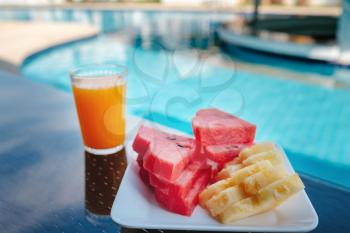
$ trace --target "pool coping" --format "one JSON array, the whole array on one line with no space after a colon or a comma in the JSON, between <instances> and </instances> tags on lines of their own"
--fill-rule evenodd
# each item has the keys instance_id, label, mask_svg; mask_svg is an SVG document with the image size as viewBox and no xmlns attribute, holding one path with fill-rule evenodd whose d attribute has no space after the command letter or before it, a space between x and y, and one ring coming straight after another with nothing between
<instances>
[{"instance_id":1,"label":"pool coping","mask_svg":"<svg viewBox=\"0 0 350 233\"><path fill-rule=\"evenodd\" d=\"M96 35L92 35L85 37L72 40L69 40L62 43L54 44L53 45L35 52L25 57L19 65L17 69L22 70L24 66L26 66L31 60L36 58L42 55L43 54L54 50L57 49L77 43L90 40L96 38L98 35L98 33L94 34Z\"/></svg>"},{"instance_id":2,"label":"pool coping","mask_svg":"<svg viewBox=\"0 0 350 233\"><path fill-rule=\"evenodd\" d=\"M0 59L0 68L13 73L20 73L22 68L31 59L48 51L50 51L63 46L91 39L97 37L100 31L99 26L82 23L49 22L27 22L12 20L5 20L0 22L5 29L12 29L18 25L21 27L20 32L7 35L3 42L8 42L15 41L16 46L8 48L3 48ZM22 44L18 44L24 40L18 40L19 36L25 36L27 38ZM69 32L65 36L59 37L59 34L66 31ZM74 34L68 34L74 29ZM46 31L47 27L51 29L51 31ZM15 51L21 50L19 54ZM18 31L17 29L12 31Z\"/></svg>"}]
</instances>

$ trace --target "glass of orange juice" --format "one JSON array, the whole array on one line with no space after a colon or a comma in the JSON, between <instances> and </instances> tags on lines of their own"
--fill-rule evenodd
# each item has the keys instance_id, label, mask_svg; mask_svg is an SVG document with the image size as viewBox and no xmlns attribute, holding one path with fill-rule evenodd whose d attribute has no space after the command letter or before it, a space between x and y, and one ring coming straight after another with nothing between
<instances>
[{"instance_id":1,"label":"glass of orange juice","mask_svg":"<svg viewBox=\"0 0 350 233\"><path fill-rule=\"evenodd\" d=\"M79 67L70 73L72 87L84 145L86 151L95 154L112 154L122 149L125 137L125 120L124 116L125 106L125 94L126 84L125 77L127 73L127 68L119 65L104 64Z\"/></svg>"}]
</instances>

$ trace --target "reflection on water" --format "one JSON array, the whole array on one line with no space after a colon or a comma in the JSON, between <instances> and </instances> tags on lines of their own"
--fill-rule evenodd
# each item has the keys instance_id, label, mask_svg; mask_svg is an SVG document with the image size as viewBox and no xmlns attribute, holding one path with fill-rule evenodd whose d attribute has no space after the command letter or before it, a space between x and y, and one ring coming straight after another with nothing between
<instances>
[{"instance_id":1,"label":"reflection on water","mask_svg":"<svg viewBox=\"0 0 350 233\"><path fill-rule=\"evenodd\" d=\"M127 166L127 160L125 150L125 148L116 153L108 155L95 155L86 151L85 152L85 206L87 213L88 220L92 220L95 224L99 219L99 217L105 216L109 218L112 206Z\"/></svg>"}]
</instances>

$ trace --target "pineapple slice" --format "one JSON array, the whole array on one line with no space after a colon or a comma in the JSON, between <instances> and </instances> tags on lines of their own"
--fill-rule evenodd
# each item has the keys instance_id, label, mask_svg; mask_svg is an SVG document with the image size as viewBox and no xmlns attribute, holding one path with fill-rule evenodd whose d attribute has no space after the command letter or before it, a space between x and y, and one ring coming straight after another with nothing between
<instances>
[{"instance_id":1,"label":"pineapple slice","mask_svg":"<svg viewBox=\"0 0 350 233\"><path fill-rule=\"evenodd\" d=\"M262 143L256 144L248 148L243 149L240 153L239 156L240 161L242 161L246 159L250 156L254 154L255 154L276 149L276 145L274 143L270 142L266 142Z\"/></svg>"},{"instance_id":2,"label":"pineapple slice","mask_svg":"<svg viewBox=\"0 0 350 233\"><path fill-rule=\"evenodd\" d=\"M231 186L234 186L234 184L231 185L231 182L228 180L230 179L224 179L212 184L204 189L199 195L199 204L204 208L206 208L206 202L210 199L215 195L221 192L227 188Z\"/></svg>"},{"instance_id":3,"label":"pineapple slice","mask_svg":"<svg viewBox=\"0 0 350 233\"><path fill-rule=\"evenodd\" d=\"M236 180L241 181L237 183L240 183L245 178L255 173L267 168L270 168L274 165L269 161L267 160L263 161L263 160L256 163L244 167L237 165L233 165L227 168L228 169L225 168L221 171L218 174L216 178L219 180L231 178L235 178Z\"/></svg>"},{"instance_id":4,"label":"pineapple slice","mask_svg":"<svg viewBox=\"0 0 350 233\"><path fill-rule=\"evenodd\" d=\"M242 165L240 164L233 164L229 166L227 166L224 168L217 174L216 179L216 180L220 180L225 179L231 176L229 175L232 174L236 172L237 171L242 168Z\"/></svg>"},{"instance_id":5,"label":"pineapple slice","mask_svg":"<svg viewBox=\"0 0 350 233\"><path fill-rule=\"evenodd\" d=\"M239 184L247 177L253 174L261 171L268 168L272 168L272 166L271 162L265 160L243 168L236 171L236 172L229 174L229 177L225 179L219 181L209 186L205 189L199 194L199 202L201 206L205 208L206 206L206 202L215 195L229 187L234 186Z\"/></svg>"},{"instance_id":6,"label":"pineapple slice","mask_svg":"<svg viewBox=\"0 0 350 233\"><path fill-rule=\"evenodd\" d=\"M241 184L242 187L245 192L250 195L255 195L259 190L273 182L279 179L286 177L289 174L283 164L281 164L274 167L265 169L246 178L245 179Z\"/></svg>"},{"instance_id":7,"label":"pineapple slice","mask_svg":"<svg viewBox=\"0 0 350 233\"><path fill-rule=\"evenodd\" d=\"M263 201L268 199L273 198L276 204L276 206L280 204L287 199L292 195L297 192L305 188L305 187L302 181L299 176L295 173L293 174L288 176L284 178L278 180L268 185L261 189L258 193L259 199Z\"/></svg>"},{"instance_id":8,"label":"pineapple slice","mask_svg":"<svg viewBox=\"0 0 350 233\"><path fill-rule=\"evenodd\" d=\"M220 180L228 178L232 174L241 168L245 166L248 166L260 161L264 160L268 160L274 165L280 164L285 161L284 160L282 155L280 151L276 148L272 150L266 151L251 155L244 160L239 163L236 159L226 164L225 168L220 171L217 175L216 180ZM270 144L267 145L271 146Z\"/></svg>"},{"instance_id":9,"label":"pineapple slice","mask_svg":"<svg viewBox=\"0 0 350 233\"><path fill-rule=\"evenodd\" d=\"M252 196L235 203L232 205L226 208L223 212L216 216L216 217L220 222L224 224L228 224L234 221L254 215L260 213L270 210L274 205L273 199L267 200L263 202L260 202L258 198L256 196Z\"/></svg>"},{"instance_id":10,"label":"pineapple slice","mask_svg":"<svg viewBox=\"0 0 350 233\"><path fill-rule=\"evenodd\" d=\"M246 197L244 193L241 189L240 186L234 186L229 188L228 188L214 196L206 202L206 206L211 215L215 217L216 216L222 212L229 206L241 200Z\"/></svg>"},{"instance_id":11,"label":"pineapple slice","mask_svg":"<svg viewBox=\"0 0 350 233\"><path fill-rule=\"evenodd\" d=\"M224 167L226 167L224 168L228 167L232 165L236 165L240 164L241 161L240 161L239 157L234 158L232 161L227 162Z\"/></svg>"},{"instance_id":12,"label":"pineapple slice","mask_svg":"<svg viewBox=\"0 0 350 233\"><path fill-rule=\"evenodd\" d=\"M217 217L221 222L226 224L231 222L237 220L260 213L270 210L274 208L279 205L293 195L304 188L304 186L300 178L297 174L293 174L278 180L259 190L257 194L251 197L247 198L235 203L228 207L221 213Z\"/></svg>"},{"instance_id":13,"label":"pineapple slice","mask_svg":"<svg viewBox=\"0 0 350 233\"><path fill-rule=\"evenodd\" d=\"M272 150L271 150L254 154L250 156L246 159L242 161L243 166L247 166L263 160L268 160L274 165L280 164L284 162L284 161L283 157L281 153L278 149L274 149Z\"/></svg>"}]
</instances>

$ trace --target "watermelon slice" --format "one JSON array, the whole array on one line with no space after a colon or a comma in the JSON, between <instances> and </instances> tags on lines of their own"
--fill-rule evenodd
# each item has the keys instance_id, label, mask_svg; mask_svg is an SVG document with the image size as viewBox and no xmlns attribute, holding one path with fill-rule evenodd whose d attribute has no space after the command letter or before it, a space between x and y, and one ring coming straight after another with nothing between
<instances>
[{"instance_id":1,"label":"watermelon slice","mask_svg":"<svg viewBox=\"0 0 350 233\"><path fill-rule=\"evenodd\" d=\"M148 148L150 144L150 143L157 134L161 134L162 132L150 127L143 125L141 125L137 133L132 145L133 150L138 153L140 158L142 159L143 154L144 155Z\"/></svg>"},{"instance_id":2,"label":"watermelon slice","mask_svg":"<svg viewBox=\"0 0 350 233\"><path fill-rule=\"evenodd\" d=\"M156 189L167 195L180 196L187 194L195 181L198 177L199 176L204 173L208 173L209 169L209 167L205 164L202 162L191 162L185 169L181 174L175 181L171 183L167 181L163 180L152 174L149 174L150 180L150 184Z\"/></svg>"},{"instance_id":3,"label":"watermelon slice","mask_svg":"<svg viewBox=\"0 0 350 233\"><path fill-rule=\"evenodd\" d=\"M201 142L196 140L195 143L195 148L194 152L191 157L191 161L197 161L202 162L206 160L206 157L207 159L206 153L203 146L202 146Z\"/></svg>"},{"instance_id":4,"label":"watermelon slice","mask_svg":"<svg viewBox=\"0 0 350 233\"><path fill-rule=\"evenodd\" d=\"M179 143L172 142L167 139L160 139L153 143L152 143L143 158L143 165L146 170L151 173L167 181L171 182L178 178L186 166L190 162L190 158L194 151L195 146L190 146L186 147Z\"/></svg>"},{"instance_id":5,"label":"watermelon slice","mask_svg":"<svg viewBox=\"0 0 350 233\"><path fill-rule=\"evenodd\" d=\"M223 164L232 160L238 156L239 154L243 149L252 145L252 143L242 143L244 144L239 144L219 145L215 145L205 146L204 148L205 152L209 159L210 159L221 164Z\"/></svg>"},{"instance_id":6,"label":"watermelon slice","mask_svg":"<svg viewBox=\"0 0 350 233\"><path fill-rule=\"evenodd\" d=\"M143 167L143 156L144 158L143 154L138 154L138 155L136 160L139 166L139 167Z\"/></svg>"},{"instance_id":7,"label":"watermelon slice","mask_svg":"<svg viewBox=\"0 0 350 233\"><path fill-rule=\"evenodd\" d=\"M206 159L206 163L209 168L210 173L209 174L209 178L210 182L214 181L216 177L218 172L223 168L223 165L214 161L210 159Z\"/></svg>"},{"instance_id":8,"label":"watermelon slice","mask_svg":"<svg viewBox=\"0 0 350 233\"><path fill-rule=\"evenodd\" d=\"M253 142L255 137L256 126L239 118L224 112L218 109L212 108L208 109L205 109L198 111L192 121L192 125L194 132L196 140L200 141L204 145L222 145L227 144L248 143Z\"/></svg>"},{"instance_id":9,"label":"watermelon slice","mask_svg":"<svg viewBox=\"0 0 350 233\"><path fill-rule=\"evenodd\" d=\"M160 177L162 179L172 181L177 178L188 163L196 148L194 139L183 136L176 135L164 132L160 130L142 125L138 131L133 143L132 147L138 154L137 161L140 167L142 166L149 172Z\"/></svg>"},{"instance_id":10,"label":"watermelon slice","mask_svg":"<svg viewBox=\"0 0 350 233\"><path fill-rule=\"evenodd\" d=\"M198 194L205 188L209 181L214 179L221 168L229 161L233 159L239 154L241 150L253 143L255 135L256 126L220 110L212 108L198 111L192 122L194 133L196 140L183 136L167 133L155 128L149 127L144 125L140 127L132 145L133 149L138 153L137 162L140 168L138 173L145 184L153 188L157 202L169 211L183 215L190 216L198 202Z\"/></svg>"},{"instance_id":11,"label":"watermelon slice","mask_svg":"<svg viewBox=\"0 0 350 233\"><path fill-rule=\"evenodd\" d=\"M195 145L195 141L191 138L190 138L183 136L172 134L162 131L158 129L143 125L139 128L139 129L133 142L132 146L133 150L139 154L139 158L143 158L142 157L147 151L149 147L152 142L155 143L159 140L163 139L173 143L175 143L183 147L194 147Z\"/></svg>"},{"instance_id":12,"label":"watermelon slice","mask_svg":"<svg viewBox=\"0 0 350 233\"><path fill-rule=\"evenodd\" d=\"M146 185L151 186L150 181L150 177L148 172L142 167L140 167L139 170L139 175L141 179Z\"/></svg>"},{"instance_id":13,"label":"watermelon slice","mask_svg":"<svg viewBox=\"0 0 350 233\"><path fill-rule=\"evenodd\" d=\"M191 189L187 195L184 195L180 197L178 196L168 195L159 190L155 190L155 197L158 203L164 207L166 209L172 212L187 216L191 216L192 213L195 207L198 203L198 196L201 191L205 188L208 182L208 178L209 178L208 174L205 173L198 177L198 178Z\"/></svg>"}]
</instances>

